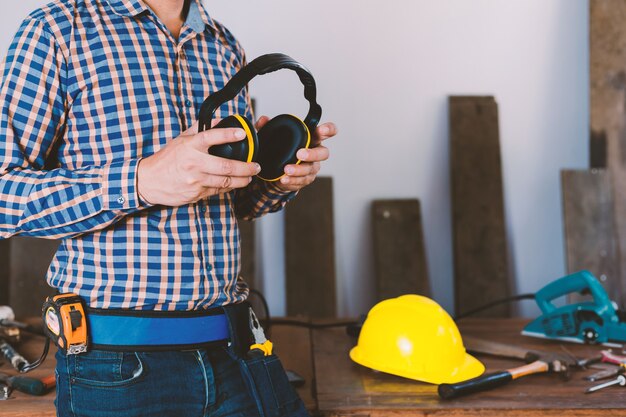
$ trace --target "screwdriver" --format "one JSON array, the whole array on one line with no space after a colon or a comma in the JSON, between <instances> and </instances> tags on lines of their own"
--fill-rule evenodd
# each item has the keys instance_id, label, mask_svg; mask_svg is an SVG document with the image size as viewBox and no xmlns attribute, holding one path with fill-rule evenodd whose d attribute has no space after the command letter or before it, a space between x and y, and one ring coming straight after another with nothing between
<instances>
[{"instance_id":1,"label":"screwdriver","mask_svg":"<svg viewBox=\"0 0 626 417\"><path fill-rule=\"evenodd\" d=\"M56 385L55 375L51 375L40 379L30 377L18 376L10 376L0 373L0 382L7 384L10 388L27 394L39 396L45 394Z\"/></svg>"},{"instance_id":2,"label":"screwdriver","mask_svg":"<svg viewBox=\"0 0 626 417\"><path fill-rule=\"evenodd\" d=\"M613 385L626 386L626 377L623 375L619 375L617 378L611 381L588 388L585 392L586 393L591 393Z\"/></svg>"}]
</instances>

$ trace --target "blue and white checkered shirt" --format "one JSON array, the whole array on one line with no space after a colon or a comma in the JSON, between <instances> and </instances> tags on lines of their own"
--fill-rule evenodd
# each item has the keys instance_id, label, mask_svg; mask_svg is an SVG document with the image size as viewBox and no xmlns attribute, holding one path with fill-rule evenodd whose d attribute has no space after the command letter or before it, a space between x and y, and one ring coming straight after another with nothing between
<instances>
[{"instance_id":1,"label":"blue and white checkered shirt","mask_svg":"<svg viewBox=\"0 0 626 417\"><path fill-rule=\"evenodd\" d=\"M136 170L140 158L153 154L189 127L194 121L205 97L221 88L244 65L244 51L229 31L209 17L199 0L193 0L178 41L142 0L57 0L31 14L21 25L0 71L0 238L21 235L63 240L46 276L50 285L60 291L78 293L91 307L168 310L193 310L241 301L248 295L245 283L240 278L240 246L236 217L251 219L281 209L294 194L281 192L276 186L255 179L247 188L179 207L150 206L139 198L136 188ZM248 92L244 90L236 99L220 107L215 117L238 113L251 117Z\"/></svg>"}]
</instances>

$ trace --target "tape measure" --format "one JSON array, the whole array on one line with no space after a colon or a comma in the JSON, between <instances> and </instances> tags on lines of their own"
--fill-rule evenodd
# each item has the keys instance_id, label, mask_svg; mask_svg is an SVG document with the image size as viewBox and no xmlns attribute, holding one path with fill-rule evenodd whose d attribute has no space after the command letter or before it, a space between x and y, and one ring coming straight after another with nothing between
<instances>
[{"instance_id":1,"label":"tape measure","mask_svg":"<svg viewBox=\"0 0 626 417\"><path fill-rule=\"evenodd\" d=\"M82 299L78 295L71 293L66 293L46 298L42 308L43 320L45 325L44 330L46 334L57 346L62 351L67 355L77 354L86 352L88 347L87 330L85 311Z\"/></svg>"}]
</instances>

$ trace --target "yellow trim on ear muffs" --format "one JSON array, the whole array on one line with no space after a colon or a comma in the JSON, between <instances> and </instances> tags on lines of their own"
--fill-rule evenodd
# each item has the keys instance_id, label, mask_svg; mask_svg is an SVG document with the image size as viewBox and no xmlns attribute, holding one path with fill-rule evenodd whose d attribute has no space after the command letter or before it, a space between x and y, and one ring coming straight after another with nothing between
<instances>
[{"instance_id":1,"label":"yellow trim on ear muffs","mask_svg":"<svg viewBox=\"0 0 626 417\"><path fill-rule=\"evenodd\" d=\"M308 150L311 143L311 133L307 125L298 117L291 114L288 114L293 117L302 123L307 133L307 140L304 148ZM273 179L268 179L261 177L258 174L257 176L261 179L268 182L274 182L278 181L286 175L287 174L285 174ZM297 159L296 165L299 165L302 161L299 159Z\"/></svg>"},{"instance_id":2,"label":"yellow trim on ear muffs","mask_svg":"<svg viewBox=\"0 0 626 417\"><path fill-rule=\"evenodd\" d=\"M254 154L254 142L252 133L248 124L245 119L241 116L235 113L234 117L239 121L243 128L246 134L248 141L248 150L247 163L251 162Z\"/></svg>"}]
</instances>

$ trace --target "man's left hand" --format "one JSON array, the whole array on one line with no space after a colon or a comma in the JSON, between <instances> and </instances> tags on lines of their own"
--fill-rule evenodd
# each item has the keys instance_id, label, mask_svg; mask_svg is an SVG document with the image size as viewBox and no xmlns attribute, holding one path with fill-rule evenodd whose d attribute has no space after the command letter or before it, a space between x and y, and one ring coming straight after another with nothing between
<instances>
[{"instance_id":1,"label":"man's left hand","mask_svg":"<svg viewBox=\"0 0 626 417\"><path fill-rule=\"evenodd\" d=\"M328 159L330 154L328 148L322 145L322 142L337 135L337 129L334 123L329 122L318 126L312 137L312 143L314 147L307 149L301 149L296 153L297 158L301 161L300 164L291 164L286 166L284 170L285 174L276 185L283 190L288 191L298 191L312 183L315 179L320 170L322 162ZM263 127L270 119L265 116L261 116L257 123L257 130Z\"/></svg>"}]
</instances>

